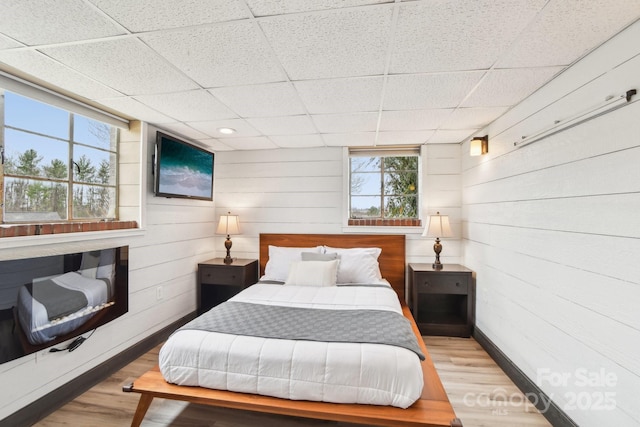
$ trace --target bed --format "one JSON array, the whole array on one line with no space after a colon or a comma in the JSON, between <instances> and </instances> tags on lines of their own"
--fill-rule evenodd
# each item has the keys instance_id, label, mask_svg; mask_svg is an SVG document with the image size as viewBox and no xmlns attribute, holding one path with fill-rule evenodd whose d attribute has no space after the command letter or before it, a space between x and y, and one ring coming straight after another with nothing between
<instances>
[{"instance_id":1,"label":"bed","mask_svg":"<svg viewBox=\"0 0 640 427\"><path fill-rule=\"evenodd\" d=\"M247 381L239 386L233 385L227 390L202 387L197 381L207 376L190 364L189 360L198 359L203 355L181 356L176 348L180 349L190 341L196 341L200 347L205 340L205 332L188 327L174 334L166 343L172 342L169 353L177 352L178 370L173 372L174 362L167 363L161 350L160 365L124 387L125 391L139 392L141 397L131 426L139 426L153 398L158 397L239 409L372 425L405 426L462 426L455 415L410 313L404 302L405 279L405 240L403 235L315 235L261 234L260 239L260 264L262 279L273 280L274 265L267 263L270 252L274 261L273 248L319 248L318 252L332 254L340 248L380 248L378 263L387 285L374 286L365 291L364 301L365 309L379 309L380 300L390 319L400 312L418 349L401 348L383 343L329 343L310 341L302 344L311 346L311 350L303 350L296 354L320 354L317 365L332 372L336 367L323 365L323 358L333 353L325 348L334 344L342 351L346 345L359 347L360 355L381 354L382 360L388 360L385 350L401 356L394 366L396 380L397 390L369 393L371 384L364 384L365 393L341 382L332 392L331 384L324 384L317 390L297 392L298 383L275 384L276 393L256 385L255 372L245 372ZM360 290L369 286L307 287L295 282L284 285L262 281L230 300L227 306L239 306L269 299L265 320L271 315L269 310L284 310L282 306L296 310L312 301L319 313L341 306L330 316L342 315L361 305ZM242 347L251 348L275 357L267 366L282 366L287 363L277 361L278 353L269 351L269 346L262 343L256 346L249 339L270 340L262 337L241 338ZM393 382L394 373L387 378L380 368L373 366L365 369L363 377L371 376L373 384ZM221 379L218 370L212 369L213 387L221 387L215 381L224 383L228 378ZM239 368L256 366L261 360L243 360ZM313 370L313 360L309 365L299 364L298 370ZM301 263L307 268L313 264L315 269L321 262ZM407 374L400 374L398 367L406 368ZM337 373L333 378L343 378L345 373ZM279 295L274 305L272 298L274 293ZM220 342L221 335L209 341ZM346 263L346 251L340 259ZM311 299L299 294L313 294ZM172 382L182 384L178 385L165 381L166 376ZM188 369L181 371L186 360ZM294 271L291 267L289 281ZM244 372L231 372L238 375Z\"/></svg>"},{"instance_id":2,"label":"bed","mask_svg":"<svg viewBox=\"0 0 640 427\"><path fill-rule=\"evenodd\" d=\"M80 269L53 276L34 278L30 283L19 288L16 310L21 330L31 346L39 346L50 342L77 329L103 309L113 303L115 267L115 249L83 253Z\"/></svg>"}]
</instances>

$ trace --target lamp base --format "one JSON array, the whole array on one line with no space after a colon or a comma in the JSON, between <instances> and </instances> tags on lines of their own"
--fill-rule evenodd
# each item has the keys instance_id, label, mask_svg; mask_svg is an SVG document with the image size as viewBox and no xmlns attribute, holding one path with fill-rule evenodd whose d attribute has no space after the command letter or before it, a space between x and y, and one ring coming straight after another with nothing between
<instances>
[{"instance_id":1,"label":"lamp base","mask_svg":"<svg viewBox=\"0 0 640 427\"><path fill-rule=\"evenodd\" d=\"M230 250L232 246L232 242L229 235L227 235L227 238L225 242L226 253L226 257L224 258L224 262L225 264L229 264L233 263L233 258L231 258L230 254Z\"/></svg>"},{"instance_id":2,"label":"lamp base","mask_svg":"<svg viewBox=\"0 0 640 427\"><path fill-rule=\"evenodd\" d=\"M433 263L432 266L433 269L436 270L442 270L443 268L443 264L439 263Z\"/></svg>"}]
</instances>

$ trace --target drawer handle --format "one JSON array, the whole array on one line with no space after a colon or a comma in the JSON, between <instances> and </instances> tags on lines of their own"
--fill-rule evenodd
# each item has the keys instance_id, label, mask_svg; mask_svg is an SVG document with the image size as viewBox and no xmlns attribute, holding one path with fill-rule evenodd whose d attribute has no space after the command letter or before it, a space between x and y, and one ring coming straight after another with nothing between
<instances>
[{"instance_id":1,"label":"drawer handle","mask_svg":"<svg viewBox=\"0 0 640 427\"><path fill-rule=\"evenodd\" d=\"M460 285L460 283L458 282L456 282L456 286L459 287Z\"/></svg>"}]
</instances>

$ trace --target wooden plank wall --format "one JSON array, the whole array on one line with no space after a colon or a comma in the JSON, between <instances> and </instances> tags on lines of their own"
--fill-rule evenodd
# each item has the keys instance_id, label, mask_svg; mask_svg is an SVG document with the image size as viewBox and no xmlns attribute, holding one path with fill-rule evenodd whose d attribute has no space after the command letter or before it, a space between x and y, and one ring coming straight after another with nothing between
<instances>
[{"instance_id":1,"label":"wooden plank wall","mask_svg":"<svg viewBox=\"0 0 640 427\"><path fill-rule=\"evenodd\" d=\"M157 198L152 193L151 159L156 129L146 125L135 124L130 132L124 134L122 139L120 180L122 203L121 215L127 219L135 219L143 225L143 231L116 233L116 237L104 238L93 236L64 236L51 239L47 236L0 240L0 260L129 245L129 313L97 329L93 336L73 352L48 353L44 351L0 365L1 382L12 386L0 388L0 419L2 419L175 321L194 311L196 307L196 277L197 263L214 257L214 203L205 201Z\"/></svg>"},{"instance_id":2,"label":"wooden plank wall","mask_svg":"<svg viewBox=\"0 0 640 427\"><path fill-rule=\"evenodd\" d=\"M640 22L636 24L592 53L486 129L490 139L489 156L468 157L468 143L463 144L463 247L465 264L477 272L477 297L476 324L507 356L581 426L640 425L640 408L637 404L637 392L640 388L640 318L637 313L640 302L640 137L640 99L637 95L628 106L530 145L515 149L512 142L603 101L606 96L621 94L632 88L640 88ZM594 377L595 383L585 384L584 377Z\"/></svg>"}]
</instances>

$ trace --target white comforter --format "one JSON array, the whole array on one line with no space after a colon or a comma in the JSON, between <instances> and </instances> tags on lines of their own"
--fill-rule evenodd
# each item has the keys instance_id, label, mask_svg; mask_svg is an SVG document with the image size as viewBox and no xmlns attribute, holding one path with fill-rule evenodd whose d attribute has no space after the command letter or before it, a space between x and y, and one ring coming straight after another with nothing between
<instances>
[{"instance_id":1,"label":"white comforter","mask_svg":"<svg viewBox=\"0 0 640 427\"><path fill-rule=\"evenodd\" d=\"M194 330L182 330L173 334L160 350L160 369L165 379L171 383L272 396L289 399L362 404L389 405L406 408L421 396L423 381L420 360L414 352L403 348L379 344L333 343L310 341L299 341L232 335ZM402 312L396 293L391 288L358 286L336 287L311 287L258 284L246 289L231 299L242 302L323 309L375 309Z\"/></svg>"}]
</instances>

